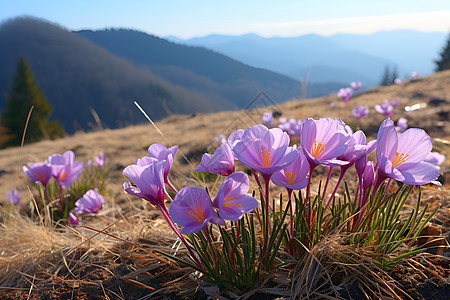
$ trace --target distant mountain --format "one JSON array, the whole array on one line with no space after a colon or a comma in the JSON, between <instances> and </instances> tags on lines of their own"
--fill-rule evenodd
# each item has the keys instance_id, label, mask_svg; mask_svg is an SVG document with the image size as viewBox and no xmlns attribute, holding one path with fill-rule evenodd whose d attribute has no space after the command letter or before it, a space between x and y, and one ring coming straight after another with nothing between
<instances>
[{"instance_id":1,"label":"distant mountain","mask_svg":"<svg viewBox=\"0 0 450 300\"><path fill-rule=\"evenodd\" d=\"M216 103L198 91L184 88L159 77L146 69L137 67L126 59L117 56L77 34L45 21L31 18L19 18L2 24L0 29L0 90L3 96L13 80L19 55L23 55L31 65L34 74L45 94L54 107L52 118L61 120L68 132L80 129L89 129L89 123L96 124L93 114L97 113L102 122L108 127L113 128L144 121L143 115L133 106L133 100L137 100L153 119L160 119L172 112L177 113L209 112L237 107L225 99ZM5 107L5 99L2 95L0 103L1 110Z\"/></svg>"},{"instance_id":2,"label":"distant mountain","mask_svg":"<svg viewBox=\"0 0 450 300\"><path fill-rule=\"evenodd\" d=\"M301 96L301 87L300 82L289 77L270 71L249 66L216 52L199 47L180 45L143 32L119 29L119 30L85 31L77 32L82 36L103 47L112 53L132 61L135 65L147 68L156 74L175 84L199 91L208 97L216 101L223 101L220 99L226 99L238 107L242 108L249 104L260 91L264 91L276 102L281 102ZM307 97L325 95L336 91L342 84L337 83L312 85L307 91Z\"/></svg>"},{"instance_id":3,"label":"distant mountain","mask_svg":"<svg viewBox=\"0 0 450 300\"><path fill-rule=\"evenodd\" d=\"M251 65L268 69L299 79L305 79L310 71L309 80L318 83L333 81L341 82L345 85L354 80L362 80L366 85L375 85L379 80L378 76L370 75L375 73L381 77L385 65L392 65L394 62L355 51L342 46L324 37L313 34L289 38L276 37L270 38L264 38L254 34L247 34L240 36L233 36L211 35L204 37L185 40L184 43L190 45L200 45L224 54L243 62Z\"/></svg>"},{"instance_id":4,"label":"distant mountain","mask_svg":"<svg viewBox=\"0 0 450 300\"><path fill-rule=\"evenodd\" d=\"M376 85L380 80L385 67L396 68L400 77L408 75L414 70L418 70L423 75L432 73L434 68L433 60L437 58L440 50L446 39L447 34L438 32L427 33L415 31L401 30L385 31L367 35L341 34L328 37L323 37L313 34L284 38L278 37L266 38L253 34L248 34L239 36L211 35L184 40L176 37L167 37L173 41L189 45L203 46L231 57L247 64L268 69L299 79L305 79L309 71L310 73L309 80L315 82L339 81L345 84L353 80L361 80L365 87Z\"/></svg>"},{"instance_id":5,"label":"distant mountain","mask_svg":"<svg viewBox=\"0 0 450 300\"><path fill-rule=\"evenodd\" d=\"M366 35L346 34L337 34L329 37L330 40L342 46L370 55L386 58L392 61L402 69L404 73L399 72L399 77L410 76L411 72L415 70L419 71L423 75L430 75L434 70L435 66L433 61L439 58L439 54L447 38L448 33L436 32L424 32L409 30L395 30L393 31L382 31Z\"/></svg>"}]
</instances>

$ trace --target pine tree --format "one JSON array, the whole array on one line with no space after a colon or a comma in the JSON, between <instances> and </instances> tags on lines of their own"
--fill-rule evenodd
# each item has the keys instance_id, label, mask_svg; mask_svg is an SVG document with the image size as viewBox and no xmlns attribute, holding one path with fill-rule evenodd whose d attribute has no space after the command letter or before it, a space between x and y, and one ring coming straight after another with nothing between
<instances>
[{"instance_id":1,"label":"pine tree","mask_svg":"<svg viewBox=\"0 0 450 300\"><path fill-rule=\"evenodd\" d=\"M7 104L2 120L3 125L8 129L13 138L6 144L18 146L20 145L28 114L31 108L34 107L31 115L26 134L25 141L32 142L38 141L45 137L50 138L60 137L64 135L64 131L59 122L55 121L50 122L49 119L53 109L50 103L48 102L34 77L30 66L24 57L20 57L17 65L17 69L13 84L10 88L10 92L5 95Z\"/></svg>"},{"instance_id":2,"label":"pine tree","mask_svg":"<svg viewBox=\"0 0 450 300\"><path fill-rule=\"evenodd\" d=\"M444 46L441 53L440 54L440 59L435 61L436 65L435 72L436 70L436 72L445 70L450 69L450 33L449 35L446 44L446 46Z\"/></svg>"},{"instance_id":3,"label":"pine tree","mask_svg":"<svg viewBox=\"0 0 450 300\"><path fill-rule=\"evenodd\" d=\"M393 70L392 73L390 77L389 83L390 85L395 83L395 79L398 78L398 73L396 65L394 68L393 66Z\"/></svg>"},{"instance_id":4,"label":"pine tree","mask_svg":"<svg viewBox=\"0 0 450 300\"><path fill-rule=\"evenodd\" d=\"M380 84L382 86L387 86L391 84L391 77L390 73L389 68L390 67L386 66L381 79Z\"/></svg>"}]
</instances>

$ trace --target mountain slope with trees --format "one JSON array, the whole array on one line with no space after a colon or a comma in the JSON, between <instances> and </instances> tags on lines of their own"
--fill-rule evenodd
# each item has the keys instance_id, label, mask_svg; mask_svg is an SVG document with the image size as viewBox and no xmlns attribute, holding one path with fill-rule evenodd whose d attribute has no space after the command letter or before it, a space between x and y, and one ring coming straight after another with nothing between
<instances>
[{"instance_id":1,"label":"mountain slope with trees","mask_svg":"<svg viewBox=\"0 0 450 300\"><path fill-rule=\"evenodd\" d=\"M159 77L146 69L137 67L130 62L113 54L75 33L70 32L60 26L41 20L30 18L19 18L3 23L0 29L0 89L2 94L7 91L15 74L17 61L21 55L29 62L36 78L50 103L54 107L53 118L61 120L67 132L72 132L78 129L89 129L91 124L96 124L94 115L98 115L102 123L108 127L115 128L144 121L145 119L133 104L133 100L137 100L153 119L161 119L172 113L180 113L210 112L226 109L233 109L237 107L225 99L215 102L199 92L179 86ZM0 109L5 109L6 103L4 97L0 103Z\"/></svg>"}]
</instances>

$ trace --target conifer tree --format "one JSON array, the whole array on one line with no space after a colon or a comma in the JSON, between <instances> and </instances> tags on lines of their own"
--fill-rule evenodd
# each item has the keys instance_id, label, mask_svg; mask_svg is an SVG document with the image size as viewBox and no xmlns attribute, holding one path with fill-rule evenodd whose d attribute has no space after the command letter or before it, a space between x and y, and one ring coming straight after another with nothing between
<instances>
[{"instance_id":1,"label":"conifer tree","mask_svg":"<svg viewBox=\"0 0 450 300\"><path fill-rule=\"evenodd\" d=\"M5 127L8 128L12 138L6 145L16 146L20 145L30 107L34 107L31 115L26 134L25 141L32 142L38 141L45 137L50 138L60 137L64 135L64 131L59 122L55 121L50 122L49 119L53 109L50 103L48 102L34 77L29 63L21 56L18 62L16 74L12 85L9 92L5 95L7 107L3 115L2 122Z\"/></svg>"},{"instance_id":2,"label":"conifer tree","mask_svg":"<svg viewBox=\"0 0 450 300\"><path fill-rule=\"evenodd\" d=\"M444 46L441 53L440 54L440 59L435 61L436 65L435 72L436 70L436 72L445 70L450 69L450 33L449 35L446 44L446 46Z\"/></svg>"},{"instance_id":3,"label":"conifer tree","mask_svg":"<svg viewBox=\"0 0 450 300\"><path fill-rule=\"evenodd\" d=\"M391 84L391 77L389 69L388 65L387 67L386 65L380 82L381 87L382 86L387 86Z\"/></svg>"}]
</instances>

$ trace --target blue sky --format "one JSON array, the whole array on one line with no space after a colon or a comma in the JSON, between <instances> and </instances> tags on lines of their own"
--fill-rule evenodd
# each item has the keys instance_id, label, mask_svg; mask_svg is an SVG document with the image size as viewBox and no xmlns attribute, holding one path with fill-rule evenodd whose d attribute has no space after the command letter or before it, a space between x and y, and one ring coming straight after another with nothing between
<instances>
[{"instance_id":1,"label":"blue sky","mask_svg":"<svg viewBox=\"0 0 450 300\"><path fill-rule=\"evenodd\" d=\"M307 0L265 0L232 0L224 1L202 0L159 0L155 1L133 0L124 1L104 0L51 1L47 0L0 0L0 21L24 15L29 15L49 20L72 30L85 29L98 29L116 27L132 28L160 36L172 35L184 38L207 35L214 33L236 35L248 33L255 33L266 37L277 36L295 36L311 33L327 36L337 33L359 33L363 34L383 30L406 29L450 32L450 0L378 0L374 1L338 0L321 0L317 1Z\"/></svg>"}]
</instances>

